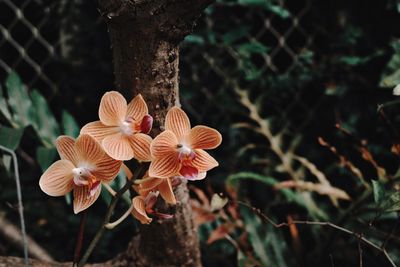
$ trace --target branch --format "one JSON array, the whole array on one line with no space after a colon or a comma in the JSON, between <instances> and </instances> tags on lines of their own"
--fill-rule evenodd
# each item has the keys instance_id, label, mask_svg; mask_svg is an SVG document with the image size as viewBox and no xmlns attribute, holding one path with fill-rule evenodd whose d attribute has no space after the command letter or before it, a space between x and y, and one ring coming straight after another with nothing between
<instances>
[{"instance_id":1,"label":"branch","mask_svg":"<svg viewBox=\"0 0 400 267\"><path fill-rule=\"evenodd\" d=\"M102 224L98 231L96 233L85 253L82 258L78 264L78 267L83 267L84 265L87 261L100 239L106 228L105 226L109 223L110 219L118 201L126 191L128 191L132 186L135 180L144 175L145 172L147 168L147 164L142 163L139 167L134 174L134 175L133 179L128 180L124 186L119 190L113 198L107 210L107 212L104 219Z\"/></svg>"},{"instance_id":2,"label":"branch","mask_svg":"<svg viewBox=\"0 0 400 267\"><path fill-rule=\"evenodd\" d=\"M313 221L301 220L294 220L290 222L276 223L259 209L252 206L247 203L240 201L235 201L236 203L246 207L250 209L260 217L266 222L271 224L276 228L286 227L290 227L292 225L313 225L326 226L347 234L355 237L359 240L374 248L384 254L386 258L393 267L397 266L384 247L385 246L380 246L373 242L367 239L360 234L354 232L343 227L337 225L330 222Z\"/></svg>"},{"instance_id":3,"label":"branch","mask_svg":"<svg viewBox=\"0 0 400 267\"><path fill-rule=\"evenodd\" d=\"M29 266L28 259L28 243L26 233L24 216L23 211L22 195L21 190L20 180L18 167L18 163L16 155L14 151L5 147L0 145L0 149L12 155L16 185L17 193L18 205L18 209L20 220L21 229L23 245L24 256L25 266Z\"/></svg>"},{"instance_id":4,"label":"branch","mask_svg":"<svg viewBox=\"0 0 400 267\"><path fill-rule=\"evenodd\" d=\"M22 235L20 230L5 218L0 215L0 233L4 238L17 246L23 249L24 245ZM32 239L27 235L28 245L28 250L31 257L44 261L48 262L52 262L53 258L49 255L47 251L45 250L38 244Z\"/></svg>"}]
</instances>

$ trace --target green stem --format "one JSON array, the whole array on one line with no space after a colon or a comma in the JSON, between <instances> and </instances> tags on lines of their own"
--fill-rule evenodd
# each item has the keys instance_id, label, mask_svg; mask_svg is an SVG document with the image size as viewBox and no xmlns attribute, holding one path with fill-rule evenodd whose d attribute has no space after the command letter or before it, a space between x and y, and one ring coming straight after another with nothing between
<instances>
[{"instance_id":1,"label":"green stem","mask_svg":"<svg viewBox=\"0 0 400 267\"><path fill-rule=\"evenodd\" d=\"M142 163L138 168L134 174L134 175L133 179L127 180L127 182L116 194L113 198L109 206L105 217L101 226L95 235L82 258L78 264L78 267L82 267L85 265L87 261L104 232L105 228L105 224L106 225L109 223L110 219L118 201L126 191L130 189L133 184L135 180L144 175L145 171L147 168L147 164Z\"/></svg>"}]
</instances>

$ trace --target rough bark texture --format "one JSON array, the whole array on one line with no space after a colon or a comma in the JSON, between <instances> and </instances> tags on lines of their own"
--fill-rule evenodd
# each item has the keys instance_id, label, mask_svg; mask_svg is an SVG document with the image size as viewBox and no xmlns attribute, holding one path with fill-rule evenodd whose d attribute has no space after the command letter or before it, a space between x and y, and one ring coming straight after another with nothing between
<instances>
[{"instance_id":1,"label":"rough bark texture","mask_svg":"<svg viewBox=\"0 0 400 267\"><path fill-rule=\"evenodd\" d=\"M179 53L179 43L191 32L196 20L206 6L214 0L99 0L99 7L108 27L112 47L116 89L122 92L129 98L141 93L148 104L149 112L154 118L152 136L162 131L166 113L173 105L179 105L178 73ZM134 237L126 251L115 258L105 263L89 265L87 266L121 266L150 267L154 266L169 267L194 267L201 266L200 253L196 229L192 219L192 215L186 183L182 183L175 191L178 203L175 207L168 207L162 204L157 206L160 211L166 211L174 214L174 219L160 223L155 222L148 226L142 226L139 236ZM23 266L23 260L15 257L0 257L0 266ZM48 263L31 260L32 266L70 266L71 263Z\"/></svg>"},{"instance_id":2,"label":"rough bark texture","mask_svg":"<svg viewBox=\"0 0 400 267\"><path fill-rule=\"evenodd\" d=\"M179 105L178 74L179 52L179 43L191 31L195 21L205 6L209 4L210 0L184 0L138 1L134 2L117 0L113 1L105 1L99 0L100 9L107 21L112 46L116 84L118 90L132 94L131 96L141 93L148 104L150 114L154 116L153 136L162 131L166 113L173 105ZM156 223L141 228L140 235L132 241L128 250L113 261L118 265L123 266L150 266L201 266L200 255L197 233L192 219L188 191L185 182L174 191L179 202L174 209L174 219L168 222ZM159 209L164 211L172 208L159 205Z\"/></svg>"}]
</instances>

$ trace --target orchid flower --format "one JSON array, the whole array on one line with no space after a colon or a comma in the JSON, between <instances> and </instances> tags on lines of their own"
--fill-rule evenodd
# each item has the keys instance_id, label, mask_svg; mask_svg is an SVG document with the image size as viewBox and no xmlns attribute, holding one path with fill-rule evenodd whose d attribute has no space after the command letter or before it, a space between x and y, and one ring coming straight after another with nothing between
<instances>
[{"instance_id":1,"label":"orchid flower","mask_svg":"<svg viewBox=\"0 0 400 267\"><path fill-rule=\"evenodd\" d=\"M176 199L173 190L172 178L168 178L166 179L150 177L149 178L148 173L146 173L146 174L142 179L140 183L136 186L135 185L135 189L139 194L140 195L146 197L148 196L150 192L154 192L158 191L163 199L168 203L171 204L175 205L176 203Z\"/></svg>"},{"instance_id":2,"label":"orchid flower","mask_svg":"<svg viewBox=\"0 0 400 267\"><path fill-rule=\"evenodd\" d=\"M109 157L104 151L99 143L89 135L85 134L79 136L76 141L72 138L68 136L59 136L56 141L56 146L61 159L52 164L41 177L39 181L40 188L47 194L51 196L60 196L68 194L73 189L73 206L75 214L90 207L100 195L101 187L101 183L108 183L114 179L119 172L122 162Z\"/></svg>"},{"instance_id":3,"label":"orchid flower","mask_svg":"<svg viewBox=\"0 0 400 267\"><path fill-rule=\"evenodd\" d=\"M152 220L152 218L148 217L148 213L160 219L171 219L174 215L157 212L156 210L153 210L153 208L157 200L157 199L159 192L150 192L146 197L142 196L137 196L132 199L132 212L133 216L137 219L143 224L150 224Z\"/></svg>"},{"instance_id":4,"label":"orchid flower","mask_svg":"<svg viewBox=\"0 0 400 267\"><path fill-rule=\"evenodd\" d=\"M184 111L178 107L172 107L166 115L165 127L165 131L158 135L153 141L150 148L153 159L149 168L149 173L150 177L168 178L178 174L190 180L198 180L205 177L205 172L217 166L218 162L203 149L212 149L218 147L222 140L220 133L216 130L206 126L199 125L191 128L189 119Z\"/></svg>"},{"instance_id":5,"label":"orchid flower","mask_svg":"<svg viewBox=\"0 0 400 267\"><path fill-rule=\"evenodd\" d=\"M144 100L140 94L135 97L128 105L124 97L119 93L115 91L111 91L104 94L101 100L99 110L99 116L100 120L86 124L81 130L81 134L88 134L93 136L102 146L108 155L117 160L128 160L135 158L140 161L150 161L150 144L152 139L148 134L152 127L153 119L148 113L148 109Z\"/></svg>"}]
</instances>

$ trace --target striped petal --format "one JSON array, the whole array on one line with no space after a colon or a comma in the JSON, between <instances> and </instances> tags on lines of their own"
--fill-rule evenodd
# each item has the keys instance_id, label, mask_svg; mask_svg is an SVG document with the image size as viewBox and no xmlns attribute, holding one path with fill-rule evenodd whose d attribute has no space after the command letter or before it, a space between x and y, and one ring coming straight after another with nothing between
<instances>
[{"instance_id":1,"label":"striped petal","mask_svg":"<svg viewBox=\"0 0 400 267\"><path fill-rule=\"evenodd\" d=\"M106 153L111 157L117 160L129 160L133 158L134 154L130 144L130 142L127 136L126 136L121 133L115 133L117 134L110 135L103 139L102 144L103 147Z\"/></svg>"},{"instance_id":2,"label":"striped petal","mask_svg":"<svg viewBox=\"0 0 400 267\"><path fill-rule=\"evenodd\" d=\"M87 162L94 164L95 164L104 157L104 151L99 143L91 136L87 134L82 134L84 135L80 135L76 141L75 145L75 149L77 152L80 161Z\"/></svg>"},{"instance_id":3,"label":"striped petal","mask_svg":"<svg viewBox=\"0 0 400 267\"><path fill-rule=\"evenodd\" d=\"M56 143L56 147L61 159L65 159L70 161L76 166L78 161L78 157L75 150L75 141L72 137L66 136L61 136L57 138Z\"/></svg>"},{"instance_id":4,"label":"striped petal","mask_svg":"<svg viewBox=\"0 0 400 267\"><path fill-rule=\"evenodd\" d=\"M158 187L158 191L159 191L161 196L167 203L175 205L176 204L176 200L171 183L171 181L168 177L168 179L164 179L161 181L163 181Z\"/></svg>"},{"instance_id":5,"label":"striped petal","mask_svg":"<svg viewBox=\"0 0 400 267\"><path fill-rule=\"evenodd\" d=\"M108 126L104 125L101 121L95 121L87 124L81 129L80 134L88 134L94 137L97 141L101 142L105 137L113 134L119 132L119 127L115 126Z\"/></svg>"},{"instance_id":6,"label":"striped petal","mask_svg":"<svg viewBox=\"0 0 400 267\"><path fill-rule=\"evenodd\" d=\"M145 208L145 202L143 198L144 197L138 196L132 199L133 210L132 212L135 218L139 220L142 224L150 224L152 220L152 219L147 216Z\"/></svg>"},{"instance_id":7,"label":"striped petal","mask_svg":"<svg viewBox=\"0 0 400 267\"><path fill-rule=\"evenodd\" d=\"M196 126L190 130L189 139L190 144L193 149L212 149L217 147L221 144L222 140L222 137L220 133L216 130L212 128L205 126L199 125L201 126Z\"/></svg>"},{"instance_id":8,"label":"striped petal","mask_svg":"<svg viewBox=\"0 0 400 267\"><path fill-rule=\"evenodd\" d=\"M219 165L217 161L205 151L200 149L196 149L198 150L195 150L196 155L192 162L191 162L193 167L197 168L200 173L203 172L205 172Z\"/></svg>"},{"instance_id":9,"label":"striped petal","mask_svg":"<svg viewBox=\"0 0 400 267\"><path fill-rule=\"evenodd\" d=\"M177 151L176 149L178 144L178 141L175 135L172 131L166 130L160 134L155 138L151 144L150 151L151 149L151 155L156 158L163 157Z\"/></svg>"},{"instance_id":10,"label":"striped petal","mask_svg":"<svg viewBox=\"0 0 400 267\"><path fill-rule=\"evenodd\" d=\"M124 97L118 92L114 91L111 91L104 94L101 100L99 110L99 116L100 120L104 125L109 126L118 126L121 122L125 120L127 111L127 103Z\"/></svg>"},{"instance_id":11,"label":"striped petal","mask_svg":"<svg viewBox=\"0 0 400 267\"><path fill-rule=\"evenodd\" d=\"M101 186L97 186L96 191L94 192L90 192L90 190L88 186L74 186L73 195L73 205L74 213L76 214L88 208L89 207L96 201L100 194L101 190Z\"/></svg>"},{"instance_id":12,"label":"striped petal","mask_svg":"<svg viewBox=\"0 0 400 267\"><path fill-rule=\"evenodd\" d=\"M145 134L141 133L137 133L127 138L129 140L132 150L133 150L134 158L138 160L139 161L149 161L151 160L150 147L152 141L151 137Z\"/></svg>"},{"instance_id":13,"label":"striped petal","mask_svg":"<svg viewBox=\"0 0 400 267\"><path fill-rule=\"evenodd\" d=\"M99 180L103 182L109 182L113 180L118 174L122 164L122 161L119 161L112 158L106 154L104 154L103 158L96 163L96 167L94 171L92 171L93 175Z\"/></svg>"},{"instance_id":14,"label":"striped petal","mask_svg":"<svg viewBox=\"0 0 400 267\"><path fill-rule=\"evenodd\" d=\"M168 112L166 116L165 125L165 130L169 130L171 131L177 136L178 140L183 140L189 133L191 128L189 119L185 112L182 109L178 107L172 107Z\"/></svg>"},{"instance_id":15,"label":"striped petal","mask_svg":"<svg viewBox=\"0 0 400 267\"><path fill-rule=\"evenodd\" d=\"M148 108L146 103L140 93L136 97L134 97L128 105L127 110L127 117L131 117L136 121L140 121L143 117L144 116L148 114Z\"/></svg>"},{"instance_id":16,"label":"striped petal","mask_svg":"<svg viewBox=\"0 0 400 267\"><path fill-rule=\"evenodd\" d=\"M60 196L65 195L72 190L73 184L73 176L72 169L76 167L68 160L64 159L57 161L50 166L41 177L39 181L39 185L42 191L51 196Z\"/></svg>"},{"instance_id":17,"label":"striped petal","mask_svg":"<svg viewBox=\"0 0 400 267\"><path fill-rule=\"evenodd\" d=\"M162 183L164 179L156 178L152 178L146 177L143 179L149 179L139 185L138 189L138 193L143 196L146 197L150 191L155 191L160 183Z\"/></svg>"},{"instance_id":18,"label":"striped petal","mask_svg":"<svg viewBox=\"0 0 400 267\"><path fill-rule=\"evenodd\" d=\"M151 163L149 169L149 177L167 178L171 177L178 173L179 170L181 166L178 159L178 154L176 153L171 153L171 154L164 156L166 157L159 158L155 158Z\"/></svg>"}]
</instances>

